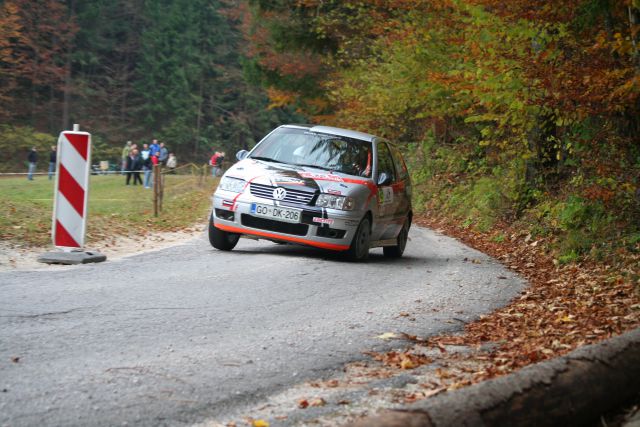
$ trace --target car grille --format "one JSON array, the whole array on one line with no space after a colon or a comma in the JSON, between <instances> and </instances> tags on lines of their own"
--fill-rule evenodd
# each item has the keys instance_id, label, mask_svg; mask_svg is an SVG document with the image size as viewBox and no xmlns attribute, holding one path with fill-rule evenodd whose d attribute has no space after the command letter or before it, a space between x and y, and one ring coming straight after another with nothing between
<instances>
[{"instance_id":1,"label":"car grille","mask_svg":"<svg viewBox=\"0 0 640 427\"><path fill-rule=\"evenodd\" d=\"M311 192L287 188L285 198L281 201L296 204L308 205L314 197L315 192ZM254 183L250 183L250 191L253 196L266 199L273 200L273 190L278 187Z\"/></svg>"},{"instance_id":2,"label":"car grille","mask_svg":"<svg viewBox=\"0 0 640 427\"><path fill-rule=\"evenodd\" d=\"M305 236L308 231L308 225L282 222L273 220L255 217L247 214L241 214L241 224L248 227L270 231L301 236Z\"/></svg>"}]
</instances>

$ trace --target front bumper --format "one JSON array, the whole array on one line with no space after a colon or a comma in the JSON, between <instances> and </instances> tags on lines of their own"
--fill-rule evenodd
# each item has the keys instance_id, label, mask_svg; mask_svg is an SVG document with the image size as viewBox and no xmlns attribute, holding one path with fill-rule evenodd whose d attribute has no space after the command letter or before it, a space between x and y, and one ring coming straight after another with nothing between
<instances>
[{"instance_id":1,"label":"front bumper","mask_svg":"<svg viewBox=\"0 0 640 427\"><path fill-rule=\"evenodd\" d=\"M302 211L301 222L294 224L261 217L251 214L251 204L256 203L267 205L274 205L274 201L253 196L247 192L239 194L218 189L213 197L214 226L224 231L242 234L275 241L282 241L300 244L337 251L343 251L348 250L361 219L364 213L355 211L344 211L307 206L303 206L283 203L278 206Z\"/></svg>"}]
</instances>

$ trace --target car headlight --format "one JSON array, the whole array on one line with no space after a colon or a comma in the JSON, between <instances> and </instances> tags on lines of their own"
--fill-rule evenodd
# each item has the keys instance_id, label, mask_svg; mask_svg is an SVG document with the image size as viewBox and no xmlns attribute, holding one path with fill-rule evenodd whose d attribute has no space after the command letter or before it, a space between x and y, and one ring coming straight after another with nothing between
<instances>
[{"instance_id":1,"label":"car headlight","mask_svg":"<svg viewBox=\"0 0 640 427\"><path fill-rule=\"evenodd\" d=\"M247 181L241 179L228 177L223 177L220 181L218 189L237 193L241 193L244 189Z\"/></svg>"},{"instance_id":2,"label":"car headlight","mask_svg":"<svg viewBox=\"0 0 640 427\"><path fill-rule=\"evenodd\" d=\"M355 206L355 200L351 197L328 194L320 194L316 202L316 206L329 208L343 210L353 210Z\"/></svg>"}]
</instances>

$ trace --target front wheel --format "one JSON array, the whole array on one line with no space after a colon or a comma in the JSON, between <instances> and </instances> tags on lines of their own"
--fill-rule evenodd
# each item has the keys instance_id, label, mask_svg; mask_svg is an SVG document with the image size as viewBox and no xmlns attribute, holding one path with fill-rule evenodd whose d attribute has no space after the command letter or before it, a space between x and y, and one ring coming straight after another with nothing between
<instances>
[{"instance_id":1,"label":"front wheel","mask_svg":"<svg viewBox=\"0 0 640 427\"><path fill-rule=\"evenodd\" d=\"M407 218L397 238L397 246L387 246L383 247L383 252L386 257L393 258L399 258L403 255L408 239L408 234L410 226L409 218Z\"/></svg>"},{"instance_id":2,"label":"front wheel","mask_svg":"<svg viewBox=\"0 0 640 427\"><path fill-rule=\"evenodd\" d=\"M363 261L368 258L370 245L371 231L370 223L368 217L365 217L361 222L355 234L350 247L347 252L347 258L351 261Z\"/></svg>"},{"instance_id":3,"label":"front wheel","mask_svg":"<svg viewBox=\"0 0 640 427\"><path fill-rule=\"evenodd\" d=\"M237 244L239 240L240 236L239 234L226 232L215 227L214 224L214 218L212 212L210 219L208 227L208 233L210 244L215 248L224 251L231 251Z\"/></svg>"}]
</instances>

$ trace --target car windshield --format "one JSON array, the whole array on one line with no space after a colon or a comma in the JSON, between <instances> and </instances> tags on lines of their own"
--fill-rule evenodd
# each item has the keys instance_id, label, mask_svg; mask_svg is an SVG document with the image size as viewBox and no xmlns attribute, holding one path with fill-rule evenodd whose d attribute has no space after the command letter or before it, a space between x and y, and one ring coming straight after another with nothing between
<instances>
[{"instance_id":1,"label":"car windshield","mask_svg":"<svg viewBox=\"0 0 640 427\"><path fill-rule=\"evenodd\" d=\"M370 177L372 167L371 142L341 136L311 132L305 129L287 128L279 128L272 133L255 148L249 157L258 160L281 163L304 167L310 167L357 176Z\"/></svg>"}]
</instances>

